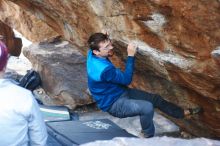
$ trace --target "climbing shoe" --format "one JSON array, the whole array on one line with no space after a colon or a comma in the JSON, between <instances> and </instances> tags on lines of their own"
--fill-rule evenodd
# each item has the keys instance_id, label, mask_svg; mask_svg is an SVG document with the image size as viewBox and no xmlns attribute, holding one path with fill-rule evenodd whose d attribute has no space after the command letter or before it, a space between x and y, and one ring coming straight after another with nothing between
<instances>
[{"instance_id":1,"label":"climbing shoe","mask_svg":"<svg viewBox=\"0 0 220 146\"><path fill-rule=\"evenodd\" d=\"M189 114L190 115L194 115L202 112L202 108L200 107L197 107L193 108L188 108Z\"/></svg>"}]
</instances>

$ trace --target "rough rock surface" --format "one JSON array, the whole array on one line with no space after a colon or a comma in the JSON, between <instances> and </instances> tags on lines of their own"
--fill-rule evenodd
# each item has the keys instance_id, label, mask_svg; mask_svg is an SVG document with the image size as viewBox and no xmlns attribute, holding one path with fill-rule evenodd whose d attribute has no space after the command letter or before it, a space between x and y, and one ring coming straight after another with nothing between
<instances>
[{"instance_id":1,"label":"rough rock surface","mask_svg":"<svg viewBox=\"0 0 220 146\"><path fill-rule=\"evenodd\" d=\"M39 42L45 39L47 39L59 35L54 30L41 20L36 18L34 15L23 10L24 9L9 1L1 0L0 0L0 20L12 28L15 29L24 35L25 37L33 42Z\"/></svg>"},{"instance_id":2,"label":"rough rock surface","mask_svg":"<svg viewBox=\"0 0 220 146\"><path fill-rule=\"evenodd\" d=\"M187 1L165 0L110 0L106 1L96 0L40 0L8 0L20 6L24 10L34 15L39 19L46 23L58 33L78 47L86 55L86 41L91 33L107 29L115 43L116 48L116 56L113 61L121 67L126 57L126 51L125 46L128 41L136 41L140 48L136 58L136 72L132 86L152 92L159 93L167 99L172 101L185 108L189 107L200 106L204 108L204 113L198 116L183 120L176 121L181 127L194 134L199 136L216 137L220 137L220 75L219 73L220 69L218 55L214 50L220 46L220 4L219 0L206 1L202 0Z\"/></svg>"},{"instance_id":3,"label":"rough rock surface","mask_svg":"<svg viewBox=\"0 0 220 146\"><path fill-rule=\"evenodd\" d=\"M77 105L81 105L88 104L92 102L91 97L86 93L87 87L87 81L86 70L85 66L86 60L84 56L72 45L65 41L64 42L60 42L33 44L27 48L24 49L24 54L32 63L33 68L40 73L42 81L42 85L45 91L52 97L55 104L60 105L65 105L72 109L74 109Z\"/></svg>"},{"instance_id":4,"label":"rough rock surface","mask_svg":"<svg viewBox=\"0 0 220 146\"><path fill-rule=\"evenodd\" d=\"M4 36L6 43L8 49L10 54L14 56L19 56L21 52L22 44L22 42L20 38L16 38L12 29L7 25L0 21L0 35Z\"/></svg>"}]
</instances>

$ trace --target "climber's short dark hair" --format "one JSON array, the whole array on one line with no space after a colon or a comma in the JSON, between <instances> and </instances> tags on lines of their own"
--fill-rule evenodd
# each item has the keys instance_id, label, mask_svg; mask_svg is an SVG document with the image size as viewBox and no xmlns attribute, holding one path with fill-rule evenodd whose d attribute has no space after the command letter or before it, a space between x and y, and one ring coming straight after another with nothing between
<instances>
[{"instance_id":1,"label":"climber's short dark hair","mask_svg":"<svg viewBox=\"0 0 220 146\"><path fill-rule=\"evenodd\" d=\"M95 33L93 34L89 37L88 42L89 47L92 51L95 50L99 50L99 43L105 41L109 39L109 36L107 34L99 33Z\"/></svg>"}]
</instances>

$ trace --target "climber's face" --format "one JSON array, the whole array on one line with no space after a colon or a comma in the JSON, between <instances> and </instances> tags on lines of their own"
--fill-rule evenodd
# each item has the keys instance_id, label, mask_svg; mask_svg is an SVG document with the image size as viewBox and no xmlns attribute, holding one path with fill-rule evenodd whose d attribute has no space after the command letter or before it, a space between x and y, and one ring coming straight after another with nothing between
<instances>
[{"instance_id":1,"label":"climber's face","mask_svg":"<svg viewBox=\"0 0 220 146\"><path fill-rule=\"evenodd\" d=\"M94 50L93 53L98 56L101 57L109 57L113 56L114 52L113 54L113 48L112 43L110 39L106 40L102 42L99 43L99 50Z\"/></svg>"}]
</instances>

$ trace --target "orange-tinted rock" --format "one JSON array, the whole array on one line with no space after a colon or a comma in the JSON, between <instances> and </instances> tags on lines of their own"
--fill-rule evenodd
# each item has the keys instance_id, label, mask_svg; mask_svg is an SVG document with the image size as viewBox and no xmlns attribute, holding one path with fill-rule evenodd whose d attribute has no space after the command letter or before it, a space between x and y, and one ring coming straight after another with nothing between
<instances>
[{"instance_id":1,"label":"orange-tinted rock","mask_svg":"<svg viewBox=\"0 0 220 146\"><path fill-rule=\"evenodd\" d=\"M20 7L10 1L2 0L0 2L0 20L12 28L15 29L23 35L29 40L33 42L39 42L46 39L52 38L58 35L59 34L55 31L40 19L38 19L32 14L28 12L26 12Z\"/></svg>"}]
</instances>

